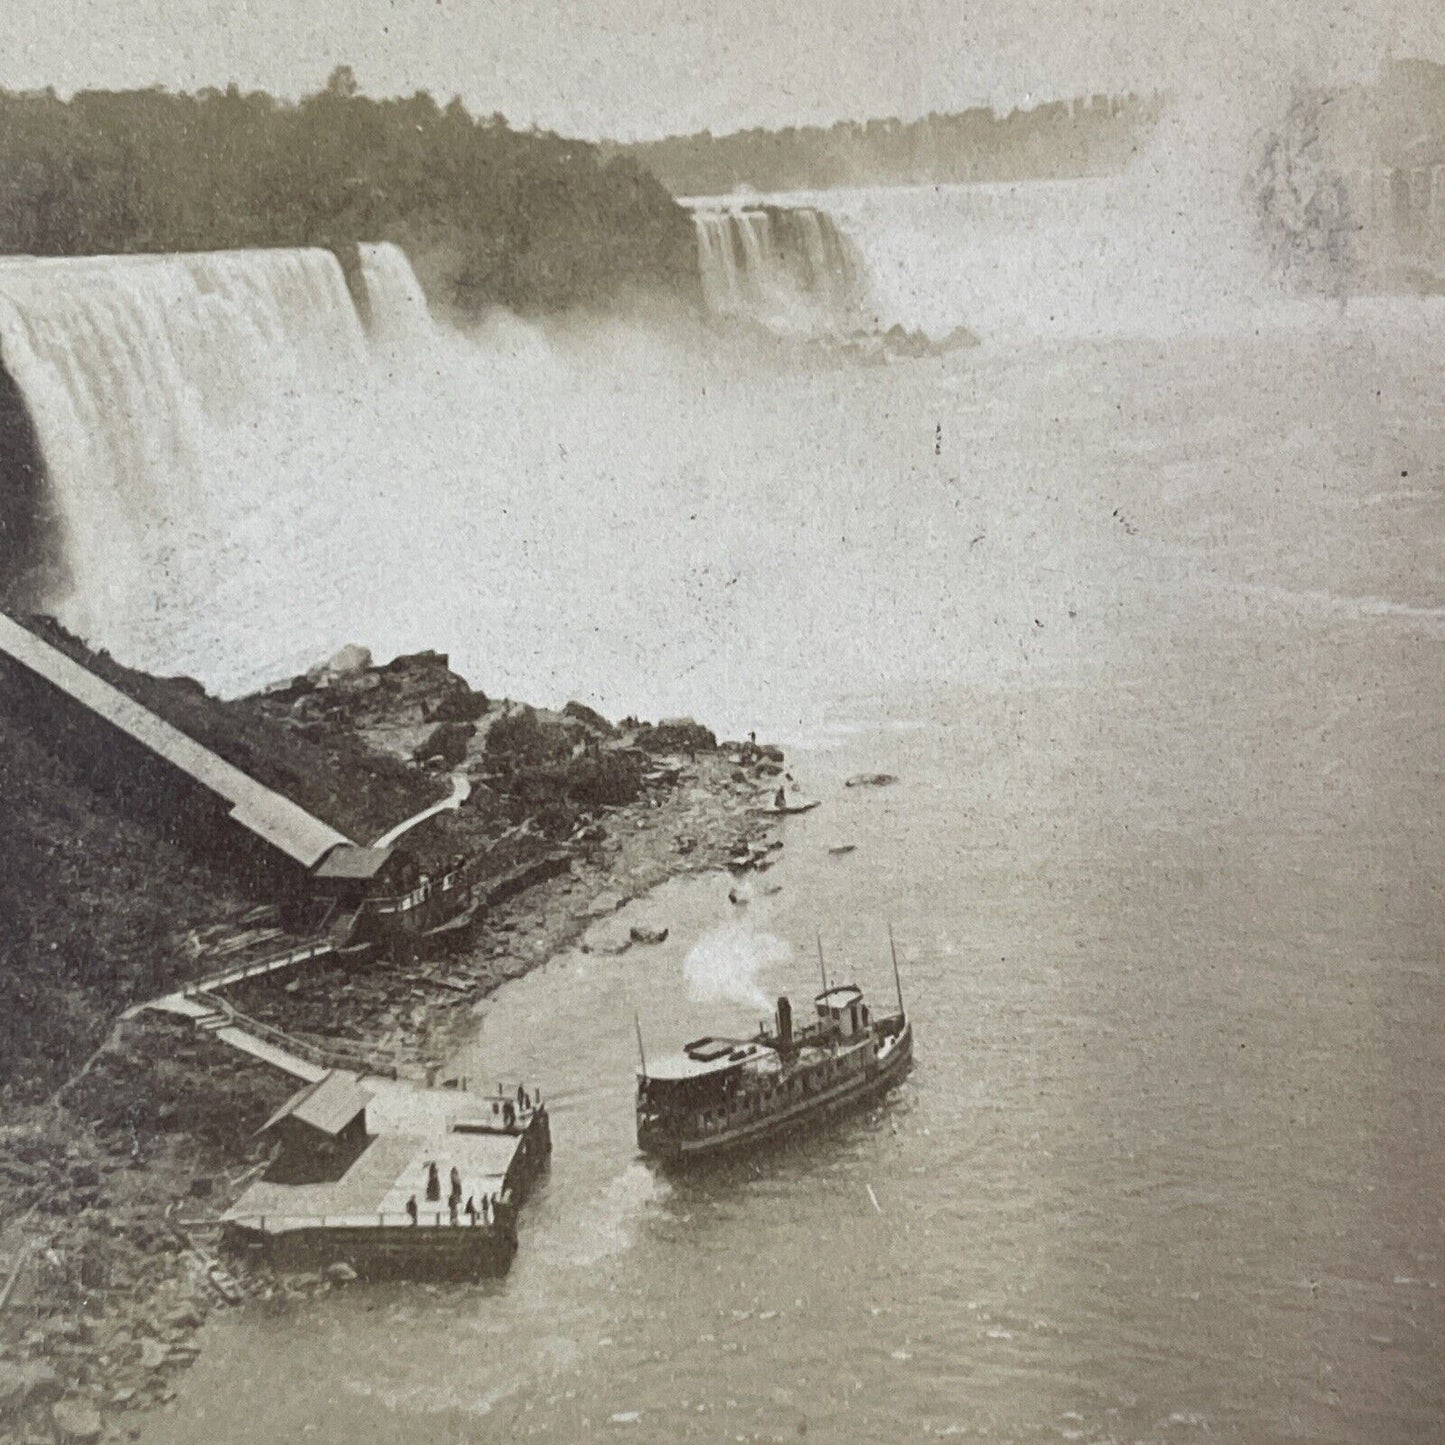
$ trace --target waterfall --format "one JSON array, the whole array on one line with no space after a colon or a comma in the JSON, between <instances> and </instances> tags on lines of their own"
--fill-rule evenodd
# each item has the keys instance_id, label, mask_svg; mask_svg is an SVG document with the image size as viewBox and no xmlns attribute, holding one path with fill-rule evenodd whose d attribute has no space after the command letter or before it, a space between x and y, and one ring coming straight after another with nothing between
<instances>
[{"instance_id":1,"label":"waterfall","mask_svg":"<svg viewBox=\"0 0 1445 1445\"><path fill-rule=\"evenodd\" d=\"M867 267L860 251L829 212L813 206L745 205L736 206L696 203L693 211L705 299L713 314L749 319L786 334L833 335L859 330L867 325L871 289Z\"/></svg>"},{"instance_id":2,"label":"waterfall","mask_svg":"<svg viewBox=\"0 0 1445 1445\"><path fill-rule=\"evenodd\" d=\"M372 338L385 342L412 341L429 337L435 329L425 295L405 253L392 242L364 243L359 246L360 271L369 306Z\"/></svg>"},{"instance_id":3,"label":"waterfall","mask_svg":"<svg viewBox=\"0 0 1445 1445\"><path fill-rule=\"evenodd\" d=\"M23 397L47 477L48 502L59 526L63 593L45 598L48 605L64 604L65 620L86 631L130 606L158 568L185 570L187 559L210 551L186 545L215 523L203 502L203 479L214 474L218 447L235 453L240 432L260 433L280 400L303 393L312 379L359 369L368 357L365 337L336 256L325 250L273 250L176 255L61 259L7 258L0 264L0 363ZM399 252L377 259L388 276L407 264Z\"/></svg>"}]
</instances>

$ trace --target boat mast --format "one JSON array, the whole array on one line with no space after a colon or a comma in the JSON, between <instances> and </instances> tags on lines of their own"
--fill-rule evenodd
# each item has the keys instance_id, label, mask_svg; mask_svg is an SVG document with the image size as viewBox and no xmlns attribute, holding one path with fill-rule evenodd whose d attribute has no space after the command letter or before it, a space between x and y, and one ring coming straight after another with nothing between
<instances>
[{"instance_id":1,"label":"boat mast","mask_svg":"<svg viewBox=\"0 0 1445 1445\"><path fill-rule=\"evenodd\" d=\"M645 1054L640 1026L640 1020L636 1012L634 1015L634 1021L639 1048L639 1052L641 1063L641 1074L644 1079L648 1078L646 1065Z\"/></svg>"},{"instance_id":2,"label":"boat mast","mask_svg":"<svg viewBox=\"0 0 1445 1445\"><path fill-rule=\"evenodd\" d=\"M820 932L816 933L818 957L822 982L822 992L827 994L829 987Z\"/></svg>"},{"instance_id":3,"label":"boat mast","mask_svg":"<svg viewBox=\"0 0 1445 1445\"><path fill-rule=\"evenodd\" d=\"M901 989L901 983L895 942L890 921L888 925L888 933L899 1011L901 1015L905 1013Z\"/></svg>"}]
</instances>

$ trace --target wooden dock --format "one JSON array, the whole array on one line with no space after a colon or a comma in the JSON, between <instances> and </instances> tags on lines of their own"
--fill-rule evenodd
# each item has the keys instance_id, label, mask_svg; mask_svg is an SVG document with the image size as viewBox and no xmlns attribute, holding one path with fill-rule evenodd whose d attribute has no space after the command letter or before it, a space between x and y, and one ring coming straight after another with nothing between
<instances>
[{"instance_id":1,"label":"wooden dock","mask_svg":"<svg viewBox=\"0 0 1445 1445\"><path fill-rule=\"evenodd\" d=\"M366 1095L364 1144L334 1177L293 1179L285 1148L268 1176L255 1183L221 1219L227 1247L292 1268L344 1261L362 1275L469 1277L505 1272L517 1248L516 1212L551 1155L550 1123L545 1106L529 1097L522 1108L517 1090L483 1094L461 1089L424 1089L399 1081L348 1075L347 1079ZM461 1183L455 1211L449 1201L453 1169ZM434 1165L440 1197L426 1197Z\"/></svg>"}]
</instances>

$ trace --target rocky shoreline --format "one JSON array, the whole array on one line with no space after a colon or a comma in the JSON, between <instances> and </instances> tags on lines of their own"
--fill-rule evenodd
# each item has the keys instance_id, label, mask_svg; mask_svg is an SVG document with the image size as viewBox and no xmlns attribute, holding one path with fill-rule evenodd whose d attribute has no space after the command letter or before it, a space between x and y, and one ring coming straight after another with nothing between
<instances>
[{"instance_id":1,"label":"rocky shoreline","mask_svg":"<svg viewBox=\"0 0 1445 1445\"><path fill-rule=\"evenodd\" d=\"M558 713L489 702L429 653L378 668L356 649L349 658L229 707L262 737L269 731L404 759L425 798L445 790L425 780L463 771L472 781L472 801L420 825L407 841L425 859L483 849L497 875L528 877L527 859L558 859L550 875L486 908L461 940L415 952L380 952L359 960L323 959L237 988L235 1005L304 1039L366 1041L411 1063L441 1065L475 1026L477 1007L502 983L544 963L622 905L680 873L750 867L764 856L769 820L753 811L783 768L781 753L752 743L720 744L691 721L613 726L577 703ZM254 1132L295 1083L176 1019L146 1013L114 1027L80 1071L47 1100L11 1110L0 1145L0 1442L117 1440L138 1435L136 1411L164 1406L174 1395L174 1377L200 1353L197 1335L211 1311L255 1300L272 1309L348 1282L344 1267L325 1275L232 1274L214 1252L214 1221L267 1162ZM257 909L245 922L257 937L273 944L285 938ZM210 947L166 971L202 973L218 942L206 934ZM232 919L215 933L244 946L248 929ZM603 947L647 946L625 934Z\"/></svg>"}]
</instances>

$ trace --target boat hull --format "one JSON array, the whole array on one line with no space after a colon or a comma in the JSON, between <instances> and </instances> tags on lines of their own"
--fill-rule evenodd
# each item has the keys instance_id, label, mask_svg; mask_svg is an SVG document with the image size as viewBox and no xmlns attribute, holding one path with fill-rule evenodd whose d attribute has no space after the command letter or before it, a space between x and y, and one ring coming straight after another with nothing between
<instances>
[{"instance_id":1,"label":"boat hull","mask_svg":"<svg viewBox=\"0 0 1445 1445\"><path fill-rule=\"evenodd\" d=\"M747 1120L706 1135L690 1136L639 1130L638 1143L644 1153L670 1164L680 1165L723 1156L807 1130L840 1113L850 1112L873 1100L903 1080L913 1063L913 1036L911 1022L904 1022L886 1055L880 1057L877 1068L789 1109Z\"/></svg>"}]
</instances>

